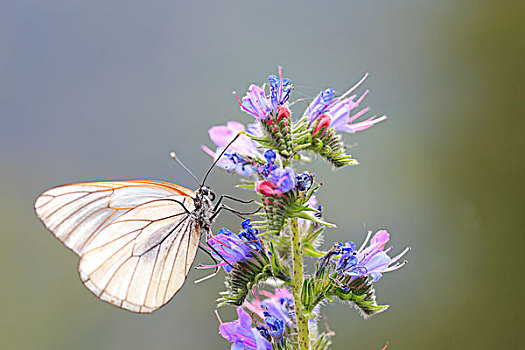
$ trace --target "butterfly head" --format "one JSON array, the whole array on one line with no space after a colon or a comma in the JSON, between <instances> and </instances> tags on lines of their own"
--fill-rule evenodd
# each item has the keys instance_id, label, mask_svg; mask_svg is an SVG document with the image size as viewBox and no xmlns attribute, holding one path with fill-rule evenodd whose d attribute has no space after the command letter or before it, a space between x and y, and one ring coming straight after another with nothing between
<instances>
[{"instance_id":1,"label":"butterfly head","mask_svg":"<svg viewBox=\"0 0 525 350\"><path fill-rule=\"evenodd\" d=\"M207 186L201 186L196 192L196 197L202 200L206 200L213 201L215 198L216 197L214 192Z\"/></svg>"}]
</instances>

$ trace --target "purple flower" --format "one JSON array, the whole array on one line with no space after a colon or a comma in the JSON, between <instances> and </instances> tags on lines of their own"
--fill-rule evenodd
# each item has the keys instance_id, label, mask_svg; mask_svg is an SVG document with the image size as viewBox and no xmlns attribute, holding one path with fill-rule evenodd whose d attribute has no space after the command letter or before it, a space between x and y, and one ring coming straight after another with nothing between
<instances>
[{"instance_id":1,"label":"purple flower","mask_svg":"<svg viewBox=\"0 0 525 350\"><path fill-rule=\"evenodd\" d=\"M326 108L329 102L331 102L334 97L333 89L329 88L319 93L317 97L313 100L305 111L302 117L307 117L307 120L311 122L317 118Z\"/></svg>"},{"instance_id":2,"label":"purple flower","mask_svg":"<svg viewBox=\"0 0 525 350\"><path fill-rule=\"evenodd\" d=\"M265 312L274 317L283 321L284 325L291 326L293 325L292 313L294 312L293 294L288 291L284 286L282 289L276 288L273 294L264 290L259 290L258 294L254 293L255 300L251 302L246 301L245 305L249 310L258 315L261 319L265 319ZM258 295L268 297L261 301Z\"/></svg>"},{"instance_id":3,"label":"purple flower","mask_svg":"<svg viewBox=\"0 0 525 350\"><path fill-rule=\"evenodd\" d=\"M266 119L269 115L272 110L272 106L271 102L265 95L264 90L260 87L253 84L250 86L246 96L242 98L242 103L239 99L236 93L234 92L237 101L241 107L241 109L258 119Z\"/></svg>"},{"instance_id":4,"label":"purple flower","mask_svg":"<svg viewBox=\"0 0 525 350\"><path fill-rule=\"evenodd\" d=\"M218 266L223 266L226 272L230 272L232 268L231 265L234 265L237 261L244 260L250 256L250 247L241 239L236 235L227 229L223 228L216 235L211 237L207 243L216 251L211 251L212 255L221 262ZM209 266L205 264L204 268L216 267L217 265Z\"/></svg>"},{"instance_id":5,"label":"purple flower","mask_svg":"<svg viewBox=\"0 0 525 350\"><path fill-rule=\"evenodd\" d=\"M365 241L358 251L355 250L355 243L349 242L341 248L341 256L337 264L336 270L340 273L357 278L357 277L370 275L374 282L378 281L381 277L383 273L392 271L400 268L407 262L399 263L395 263L411 249L408 247L395 257L391 258L387 254L392 248L384 249L389 240L389 233L385 230L379 230L370 241L369 247L364 248L372 232L369 232Z\"/></svg>"},{"instance_id":6,"label":"purple flower","mask_svg":"<svg viewBox=\"0 0 525 350\"><path fill-rule=\"evenodd\" d=\"M261 158L262 156L257 147L257 143L248 136L243 133L229 148L227 152L222 156L217 165L229 171L237 173L244 176L249 176L254 172L252 158ZM215 152L203 145L202 149L209 155L215 158L223 151L226 146L240 131L244 130L247 134L258 135L257 127L253 124L248 125L247 130L242 123L231 121L223 126L214 126L210 128L208 132L211 139L217 147Z\"/></svg>"},{"instance_id":7,"label":"purple flower","mask_svg":"<svg viewBox=\"0 0 525 350\"><path fill-rule=\"evenodd\" d=\"M330 121L329 128L333 128L337 131L343 131L349 133L353 133L367 129L375 124L388 118L384 115L378 118L375 116L370 117L363 121L354 122L369 111L369 106L354 113L368 93L368 89L355 101L358 95L354 94L348 97L355 89L359 87L364 80L369 76L367 72L364 77L356 84L340 97L334 98L332 89L328 89L320 93L311 103L303 115L309 122L313 122L322 115L326 115L324 122Z\"/></svg>"},{"instance_id":8,"label":"purple flower","mask_svg":"<svg viewBox=\"0 0 525 350\"><path fill-rule=\"evenodd\" d=\"M251 257L251 251L259 252L263 250L262 244L258 236L258 230L251 226L250 219L246 219L242 223L243 230L237 235L225 228L221 228L217 235L210 237L207 242L212 249L210 249L210 253L220 262L215 265L201 265L196 268L201 269L215 268L221 265L227 273L231 272L233 266L236 262L244 260Z\"/></svg>"},{"instance_id":9,"label":"purple flower","mask_svg":"<svg viewBox=\"0 0 525 350\"><path fill-rule=\"evenodd\" d=\"M295 188L296 183L295 178L295 174L291 168L277 168L269 174L268 178L276 187L279 193L285 193Z\"/></svg>"},{"instance_id":10,"label":"purple flower","mask_svg":"<svg viewBox=\"0 0 525 350\"><path fill-rule=\"evenodd\" d=\"M252 320L249 314L241 307L237 308L238 320L231 322L221 323L219 330L220 334L227 340L233 343L231 349L234 350L271 350L272 348L271 344L266 340L258 329L252 326Z\"/></svg>"}]
</instances>

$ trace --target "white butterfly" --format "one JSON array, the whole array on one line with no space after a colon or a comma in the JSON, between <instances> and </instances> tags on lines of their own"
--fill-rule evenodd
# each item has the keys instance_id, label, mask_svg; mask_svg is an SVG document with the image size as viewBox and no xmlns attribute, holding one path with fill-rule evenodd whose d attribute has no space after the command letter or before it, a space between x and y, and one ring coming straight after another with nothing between
<instances>
[{"instance_id":1,"label":"white butterfly","mask_svg":"<svg viewBox=\"0 0 525 350\"><path fill-rule=\"evenodd\" d=\"M48 190L38 197L35 204L36 213L45 226L70 249L80 256L78 269L82 281L97 297L117 306L134 312L149 313L166 304L181 287L185 280L196 254L201 234L209 232L215 211L213 205L214 194L208 187L201 187L195 193L187 188L166 182L138 180L82 183L62 186Z\"/></svg>"},{"instance_id":2,"label":"white butterfly","mask_svg":"<svg viewBox=\"0 0 525 350\"><path fill-rule=\"evenodd\" d=\"M209 169L199 188L195 191L168 182L144 180L93 182L65 185L50 189L40 195L35 202L35 210L38 217L55 236L80 257L78 269L82 283L99 298L124 309L140 313L150 313L167 303L182 286L194 260L202 234L211 235L210 227L220 210L225 209L238 213L220 203L224 197L247 203L224 194L214 205L215 194L204 183L210 171L231 144L240 136L242 131L227 146ZM195 177L172 153L172 157Z\"/></svg>"}]
</instances>

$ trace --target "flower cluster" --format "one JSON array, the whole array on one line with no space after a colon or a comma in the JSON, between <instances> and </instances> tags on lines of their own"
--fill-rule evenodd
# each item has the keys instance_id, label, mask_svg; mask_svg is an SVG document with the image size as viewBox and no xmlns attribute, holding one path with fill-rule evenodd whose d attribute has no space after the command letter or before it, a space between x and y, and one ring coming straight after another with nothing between
<instances>
[{"instance_id":1,"label":"flower cluster","mask_svg":"<svg viewBox=\"0 0 525 350\"><path fill-rule=\"evenodd\" d=\"M262 135L251 137L263 146L277 150L280 155L288 160L293 154L293 138L291 126L291 112L289 104L287 102L293 87L289 79L283 78L281 67L279 67L279 76L271 75L269 77L270 92L268 96L265 93L265 85L260 87L253 84L249 86L248 92L241 101L235 93L234 94L242 110L254 117L261 127Z\"/></svg>"},{"instance_id":2,"label":"flower cluster","mask_svg":"<svg viewBox=\"0 0 525 350\"><path fill-rule=\"evenodd\" d=\"M209 129L210 140L215 144L215 151L203 145L203 150L217 161L218 166L230 172L245 176L238 186L255 192L264 211L256 214L262 221L242 220L242 230L237 234L225 228L208 239L209 252L217 262L213 265L206 265L199 268L222 268L227 272L225 279L226 290L222 292L218 305L237 305L238 320L220 324L220 334L232 344L232 349L309 349L324 350L330 346L332 333L327 326L321 332L317 324L320 307L336 299L354 306L366 317L386 310L388 306L376 303L375 286L383 274L401 268L406 262L397 262L408 252L409 248L390 258L391 248L385 248L390 237L386 230L380 230L371 239L371 232L358 250L354 242L338 243L327 251L322 250L323 235L326 228L336 226L325 221L322 216L322 206L317 202L316 193L321 186L310 171L296 172L296 163L310 161L312 155L320 157L336 168L358 164L346 151L343 135L363 131L384 120L386 116L366 116L371 109L360 107L369 92L356 93L368 75L339 97L331 87L321 91L308 106L300 118L292 118L294 103L289 103L294 87L290 79L284 78L280 66L277 75L269 75L268 83L261 86L251 84L246 95L241 98L234 94L241 109L253 118L246 127L241 123L232 121ZM308 271L303 262L305 256L316 259L315 269ZM279 287L270 292L266 289L270 285Z\"/></svg>"}]
</instances>

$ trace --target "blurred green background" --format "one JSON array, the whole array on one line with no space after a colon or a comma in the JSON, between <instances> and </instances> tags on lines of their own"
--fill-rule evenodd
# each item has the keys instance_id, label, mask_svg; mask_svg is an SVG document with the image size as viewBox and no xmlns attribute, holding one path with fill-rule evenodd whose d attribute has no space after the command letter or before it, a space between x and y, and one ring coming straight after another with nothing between
<instances>
[{"instance_id":1,"label":"blurred green background","mask_svg":"<svg viewBox=\"0 0 525 350\"><path fill-rule=\"evenodd\" d=\"M318 159L310 167L325 185L318 194L328 220L337 222L339 229L328 231L326 243L350 239L360 242L368 229L388 228L396 252L410 244L409 264L401 270L384 276L377 286L378 301L392 305L388 312L364 321L355 311L338 303L323 308L336 335L333 349L380 349L389 340L391 349L523 349L524 177L523 147L525 14L523 1L278 1L46 1L4 1L0 6L0 156L1 286L0 347L4 349L222 349L230 346L218 336L218 322L213 312L222 277L196 285L192 282L203 274L194 270L183 288L167 306L150 315L135 315L99 301L80 283L76 270L77 257L51 236L33 214L33 201L41 191L60 184L92 180L148 178L163 179L194 188L193 180L167 156L172 149L200 175L211 163L199 146L208 143L207 128L233 120L249 123L250 117L240 111L230 92L244 93L250 82L261 83L281 64L296 86L292 99L312 98L321 89L332 87L342 92L368 71L372 74L365 85L372 91L366 102L375 113L387 113L390 119L361 134L345 138L350 143L359 143L352 151L362 165L333 173ZM217 169L209 183L218 191L249 197L249 193L231 189L236 179ZM235 218L225 213L214 227L238 225ZM232 320L233 310L220 309L223 320ZM198 254L196 262L208 262L206 255Z\"/></svg>"}]
</instances>

